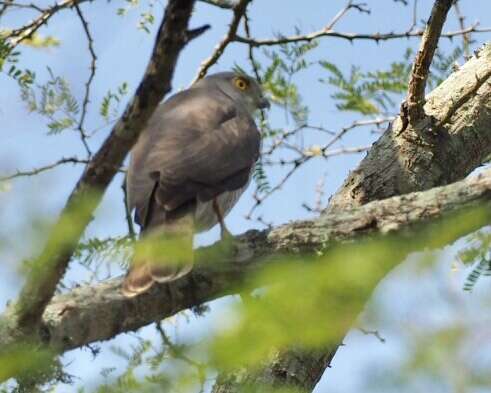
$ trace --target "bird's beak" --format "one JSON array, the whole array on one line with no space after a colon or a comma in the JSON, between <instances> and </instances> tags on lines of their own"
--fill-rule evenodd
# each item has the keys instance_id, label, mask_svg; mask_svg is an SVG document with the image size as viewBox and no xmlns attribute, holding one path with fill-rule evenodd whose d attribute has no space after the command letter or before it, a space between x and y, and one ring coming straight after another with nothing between
<instances>
[{"instance_id":1,"label":"bird's beak","mask_svg":"<svg viewBox=\"0 0 491 393\"><path fill-rule=\"evenodd\" d=\"M266 98L262 97L258 105L259 109L269 109L271 105L270 104L270 103Z\"/></svg>"}]
</instances>

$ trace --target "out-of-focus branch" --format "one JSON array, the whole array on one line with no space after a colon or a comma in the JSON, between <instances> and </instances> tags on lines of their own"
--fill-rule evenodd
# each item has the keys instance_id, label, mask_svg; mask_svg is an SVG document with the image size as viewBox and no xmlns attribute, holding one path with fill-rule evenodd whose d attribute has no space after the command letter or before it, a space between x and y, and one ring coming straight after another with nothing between
<instances>
[{"instance_id":1,"label":"out-of-focus branch","mask_svg":"<svg viewBox=\"0 0 491 393\"><path fill-rule=\"evenodd\" d=\"M246 11L247 6L253 0L239 0L237 4L233 7L233 17L229 27L228 31L224 37L219 43L214 50L211 56L204 61L202 63L195 78L192 83L194 83L205 76L210 68L219 60L223 53L225 49L229 44L230 42L234 41L239 24Z\"/></svg>"},{"instance_id":2,"label":"out-of-focus branch","mask_svg":"<svg viewBox=\"0 0 491 393\"><path fill-rule=\"evenodd\" d=\"M465 18L463 14L460 9L459 2L459 0L454 1L454 8L459 24L461 30L465 30ZM469 58L470 54L471 34L472 33L466 33L462 35L463 43L463 47L464 55Z\"/></svg>"},{"instance_id":3,"label":"out-of-focus branch","mask_svg":"<svg viewBox=\"0 0 491 393\"><path fill-rule=\"evenodd\" d=\"M435 0L427 25L422 37L419 51L414 62L409 83L407 99L406 100L408 121L412 124L422 119L424 115L425 92L426 84L432 60L438 44L447 15L452 5L453 0Z\"/></svg>"},{"instance_id":4,"label":"out-of-focus branch","mask_svg":"<svg viewBox=\"0 0 491 393\"><path fill-rule=\"evenodd\" d=\"M40 319L45 307L53 295L57 286L67 267L76 245L92 217L93 212L101 199L103 193L117 172L127 154L135 142L155 109L162 99L170 90L173 73L180 52L189 41L190 34L195 36L194 32L188 32L187 27L196 0L171 0L168 4L164 17L159 29L152 55L142 80L136 91L135 95L99 150L90 161L67 202L58 221L55 225L40 256L34 260L14 310L18 326L25 329L32 329ZM75 214L76 220L72 220ZM68 227L70 232L66 233Z\"/></svg>"}]
</instances>

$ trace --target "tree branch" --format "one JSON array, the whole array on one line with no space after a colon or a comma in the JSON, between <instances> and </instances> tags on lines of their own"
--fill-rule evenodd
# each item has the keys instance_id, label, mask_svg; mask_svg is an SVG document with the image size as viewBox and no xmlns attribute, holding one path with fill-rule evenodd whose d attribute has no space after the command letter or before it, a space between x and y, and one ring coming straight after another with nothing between
<instances>
[{"instance_id":1,"label":"tree branch","mask_svg":"<svg viewBox=\"0 0 491 393\"><path fill-rule=\"evenodd\" d=\"M302 42L309 42L318 38L324 37L339 38L344 39L351 42L357 40L375 41L376 42L405 38L421 37L424 33L424 30L411 30L404 32L373 33L373 34L342 32L323 29L312 33L267 39L259 39L249 38L237 35L234 40L236 42L251 45L255 47L266 46L272 46L291 43ZM491 31L491 27L483 28L479 28L475 24L465 29L446 32L441 34L441 36L449 39L466 34L473 33L486 33Z\"/></svg>"},{"instance_id":2,"label":"tree branch","mask_svg":"<svg viewBox=\"0 0 491 393\"><path fill-rule=\"evenodd\" d=\"M75 3L74 7L83 27L85 34L87 38L88 45L88 49L91 57L90 70L89 77L85 85L85 93L83 101L81 114L77 129L79 131L81 140L86 150L88 158L92 157L92 153L88 144L87 139L87 135L84 128L84 124L85 118L87 114L88 106L90 98L90 88L96 72L96 65L97 57L93 45L93 39L89 29L88 23L83 14L78 3Z\"/></svg>"},{"instance_id":3,"label":"tree branch","mask_svg":"<svg viewBox=\"0 0 491 393\"><path fill-rule=\"evenodd\" d=\"M31 38L37 31L41 26L46 25L50 18L60 11L66 9L70 8L77 4L79 4L89 0L64 0L59 3L57 3L51 7L41 11L40 15L28 24L12 31L3 38L9 39L12 48L14 48L25 40Z\"/></svg>"},{"instance_id":4,"label":"tree branch","mask_svg":"<svg viewBox=\"0 0 491 393\"><path fill-rule=\"evenodd\" d=\"M237 286L249 277L251 273L271 262L273 256L291 254L312 253L316 250L329 248L335 242L350 242L361 237L392 233L412 239L421 225L479 204L491 202L491 169L478 176L447 186L373 202L357 208L325 215L313 221L300 221L284 225L270 231L250 231L236 238L237 254L224 256L220 243L197 250L196 256L197 264L190 274L173 282L156 286L149 291L135 298L126 298L120 293L121 279L115 279L99 284L79 287L66 294L55 296L46 309L40 329L45 344L61 351L69 350L98 341L109 339L120 333L131 331L173 315L180 311L237 291ZM491 219L489 215L474 224L473 229L477 230ZM468 229L457 236L467 235Z\"/></svg>"},{"instance_id":5,"label":"tree branch","mask_svg":"<svg viewBox=\"0 0 491 393\"><path fill-rule=\"evenodd\" d=\"M50 164L30 170L22 171L17 171L13 174L1 177L0 178L0 182L12 180L16 178L23 177L33 176L46 171L50 170L67 163L76 164L86 164L89 162L88 160L80 159L76 157L70 157L66 158L62 158L54 163Z\"/></svg>"},{"instance_id":6,"label":"tree branch","mask_svg":"<svg viewBox=\"0 0 491 393\"><path fill-rule=\"evenodd\" d=\"M228 31L220 43L216 47L213 53L209 58L202 62L198 71L197 75L193 81L192 84L203 78L206 74L211 66L215 64L219 59L222 55L225 49L234 39L241 19L244 15L246 11L247 6L253 0L241 0L233 7L233 17Z\"/></svg>"},{"instance_id":7,"label":"tree branch","mask_svg":"<svg viewBox=\"0 0 491 393\"><path fill-rule=\"evenodd\" d=\"M189 40L187 28L195 0L174 0L169 2L159 30L150 62L135 95L99 150L90 161L67 202L58 221L55 225L42 253L32 264L30 271L15 308L19 326L25 328L35 326L52 296L67 267L73 251L85 228L91 220L92 214L102 197L104 191L112 180L121 164L151 115L164 96L170 91L173 72L180 52Z\"/></svg>"},{"instance_id":8,"label":"tree branch","mask_svg":"<svg viewBox=\"0 0 491 393\"><path fill-rule=\"evenodd\" d=\"M418 53L414 62L408 89L408 93L406 101L408 114L408 121L413 124L423 118L424 114L423 108L425 100L425 94L426 82L429 74L430 66L438 44L447 15L452 5L453 0L435 0L426 28L423 35Z\"/></svg>"}]
</instances>

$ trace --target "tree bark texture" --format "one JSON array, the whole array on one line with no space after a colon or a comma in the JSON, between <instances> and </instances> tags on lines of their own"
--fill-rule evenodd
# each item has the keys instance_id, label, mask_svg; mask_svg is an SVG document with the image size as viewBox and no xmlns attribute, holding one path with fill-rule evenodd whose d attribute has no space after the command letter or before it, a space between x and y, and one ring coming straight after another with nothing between
<instances>
[{"instance_id":1,"label":"tree bark texture","mask_svg":"<svg viewBox=\"0 0 491 393\"><path fill-rule=\"evenodd\" d=\"M197 264L192 273L173 282L157 285L145 294L135 298L125 298L120 291L122 278L113 279L102 283L78 287L65 294L55 296L44 312L42 324L39 328L39 340L57 351L65 351L110 338L121 333L135 330L156 321L172 316L178 312L228 294L236 293L237 286L258 269L277 259L278 255L301 255L321 249L328 250L331 245L341 242L350 242L367 236L395 234L412 239L419 230L420 225L428 225L438 219L474 206L491 201L491 169L479 175L447 186L373 202L362 206L324 215L315 220L293 222L269 231L250 231L236 238L236 246L231 253L222 249L220 243L197 251ZM490 217L484 216L470 227L463 228L455 235L455 239L483 226ZM12 341L13 337L0 336L0 344L5 345ZM325 354L320 354L319 364L325 364Z\"/></svg>"},{"instance_id":2,"label":"tree bark texture","mask_svg":"<svg viewBox=\"0 0 491 393\"><path fill-rule=\"evenodd\" d=\"M491 153L491 45L487 44L459 70L452 75L426 97L423 118L411 124L399 116L383 135L372 147L360 164L348 177L342 186L332 198L323 216L343 215L343 211L374 201L448 184L462 179L484 162ZM226 386L221 386L219 379L215 385L213 393L236 393L242 391L245 383L252 387L265 386L288 386L309 393L320 379L336 353L337 348L318 354L294 351L277 352L272 361L258 371L243 372L222 378L227 380ZM279 368L287 371L293 376L308 375L310 379L299 381L280 377L272 371ZM303 360L293 363L294 358Z\"/></svg>"}]
</instances>

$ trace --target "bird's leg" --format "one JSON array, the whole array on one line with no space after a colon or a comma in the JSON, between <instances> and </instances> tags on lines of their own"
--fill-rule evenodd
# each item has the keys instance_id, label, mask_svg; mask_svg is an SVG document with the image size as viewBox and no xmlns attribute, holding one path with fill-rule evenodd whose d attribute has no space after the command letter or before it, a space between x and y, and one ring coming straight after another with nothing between
<instances>
[{"instance_id":1,"label":"bird's leg","mask_svg":"<svg viewBox=\"0 0 491 393\"><path fill-rule=\"evenodd\" d=\"M221 211L220 207L218 203L217 198L214 198L212 203L213 209L217 217L218 221L220 225L221 239L223 240L232 238L232 235L228 230L225 224L223 215Z\"/></svg>"}]
</instances>

